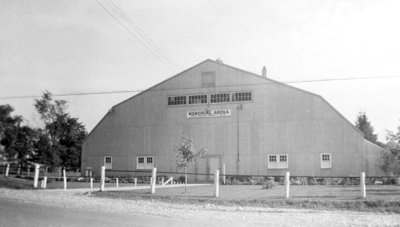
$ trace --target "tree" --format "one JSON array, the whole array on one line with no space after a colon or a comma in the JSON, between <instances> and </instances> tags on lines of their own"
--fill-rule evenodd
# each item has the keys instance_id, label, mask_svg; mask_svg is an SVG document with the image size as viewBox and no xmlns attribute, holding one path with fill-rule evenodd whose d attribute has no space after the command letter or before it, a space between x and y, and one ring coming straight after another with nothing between
<instances>
[{"instance_id":1,"label":"tree","mask_svg":"<svg viewBox=\"0 0 400 227\"><path fill-rule=\"evenodd\" d=\"M73 118L66 112L67 104L66 100L53 100L51 92L46 91L41 98L35 100L35 106L45 125L44 130L41 130L41 136L40 136L36 147L38 150L39 158L46 164L53 166L60 166L74 170L79 168L80 164L81 150L81 146L85 137L86 137L87 133L83 124L79 122L77 118Z\"/></svg>"},{"instance_id":2,"label":"tree","mask_svg":"<svg viewBox=\"0 0 400 227\"><path fill-rule=\"evenodd\" d=\"M185 172L185 191L186 193L187 177L187 170L190 166L192 164L197 163L195 162L205 154L206 150L202 148L199 152L196 153L196 151L194 147L194 141L183 135L181 138L180 144L177 146L176 151L176 155L177 159L176 161L178 170L184 170Z\"/></svg>"},{"instance_id":3,"label":"tree","mask_svg":"<svg viewBox=\"0 0 400 227\"><path fill-rule=\"evenodd\" d=\"M380 166L382 170L382 171L388 175L400 175L400 160L391 152L386 152L382 154Z\"/></svg>"},{"instance_id":4,"label":"tree","mask_svg":"<svg viewBox=\"0 0 400 227\"><path fill-rule=\"evenodd\" d=\"M7 158L8 161L15 161L21 164L26 164L29 160L34 154L33 144L35 139L35 131L27 126L21 126L22 121L23 121L21 116L11 116L11 113L15 110L9 105L0 105L0 153Z\"/></svg>"},{"instance_id":5,"label":"tree","mask_svg":"<svg viewBox=\"0 0 400 227\"><path fill-rule=\"evenodd\" d=\"M377 141L377 134L374 133L374 129L368 119L365 112L359 112L357 118L355 122L355 126L362 132L363 132L364 138L378 145L380 145L382 144Z\"/></svg>"},{"instance_id":6,"label":"tree","mask_svg":"<svg viewBox=\"0 0 400 227\"><path fill-rule=\"evenodd\" d=\"M77 169L80 167L81 155L81 146L87 134L84 125L79 122L77 118L67 117L61 117L57 119L56 124L60 126L60 138L59 143L61 147L60 152L60 159L63 166L69 167L73 169Z\"/></svg>"},{"instance_id":7,"label":"tree","mask_svg":"<svg viewBox=\"0 0 400 227\"><path fill-rule=\"evenodd\" d=\"M397 131L397 132L388 131L387 134L387 141L385 145L385 148L390 151L385 153L382 157L381 164L381 168L386 174L390 175L394 174L395 175L400 175L400 126L398 126Z\"/></svg>"}]
</instances>

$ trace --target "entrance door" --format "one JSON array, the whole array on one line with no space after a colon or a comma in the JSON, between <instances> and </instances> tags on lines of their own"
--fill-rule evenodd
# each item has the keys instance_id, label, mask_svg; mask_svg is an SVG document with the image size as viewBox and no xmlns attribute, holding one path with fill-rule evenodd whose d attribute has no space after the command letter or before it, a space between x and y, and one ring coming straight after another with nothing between
<instances>
[{"instance_id":1,"label":"entrance door","mask_svg":"<svg viewBox=\"0 0 400 227\"><path fill-rule=\"evenodd\" d=\"M215 171L220 169L219 165L220 161L220 158L209 158L208 163L208 181L214 181L214 177Z\"/></svg>"},{"instance_id":2,"label":"entrance door","mask_svg":"<svg viewBox=\"0 0 400 227\"><path fill-rule=\"evenodd\" d=\"M215 171L220 169L221 157L215 156L206 156L204 157L199 159L196 163L196 168L195 172L198 173L197 178L195 178L196 182L203 182L214 181L214 177Z\"/></svg>"},{"instance_id":3,"label":"entrance door","mask_svg":"<svg viewBox=\"0 0 400 227\"><path fill-rule=\"evenodd\" d=\"M206 176L207 170L207 160L209 159L204 158L200 158L196 163L196 168L195 172L200 175L196 175L195 180L197 182L206 182L207 180L207 174Z\"/></svg>"}]
</instances>

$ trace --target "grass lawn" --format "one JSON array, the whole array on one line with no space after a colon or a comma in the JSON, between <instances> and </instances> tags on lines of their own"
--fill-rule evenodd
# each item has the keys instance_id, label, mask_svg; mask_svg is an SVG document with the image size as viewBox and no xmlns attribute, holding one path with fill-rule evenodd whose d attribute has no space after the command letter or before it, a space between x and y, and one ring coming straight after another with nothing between
<instances>
[{"instance_id":1,"label":"grass lawn","mask_svg":"<svg viewBox=\"0 0 400 227\"><path fill-rule=\"evenodd\" d=\"M0 187L6 188L17 189L33 189L33 181L23 179L15 178L8 178L0 177Z\"/></svg>"},{"instance_id":2,"label":"grass lawn","mask_svg":"<svg viewBox=\"0 0 400 227\"><path fill-rule=\"evenodd\" d=\"M360 190L358 186L325 186L321 185L315 186L298 186L292 185L290 191L291 199L284 199L285 193L285 187L281 186L271 189L264 189L260 186L254 185L220 185L220 198L214 198L214 186L210 186L188 187L186 194L184 187L174 188L157 188L155 194L150 194L148 190L117 191L95 192L95 196L119 199L135 200L138 199L152 199L176 203L208 203L220 205L231 205L250 206L295 208L340 209L363 211L380 211L400 213L400 186L391 185L367 186L367 199L360 198Z\"/></svg>"},{"instance_id":3,"label":"grass lawn","mask_svg":"<svg viewBox=\"0 0 400 227\"><path fill-rule=\"evenodd\" d=\"M92 192L92 196L130 200L147 199L156 200L174 203L191 204L211 204L231 206L233 205L244 206L292 208L335 209L361 211L372 211L400 213L400 186L394 185L367 185L367 199L360 198L360 190L359 186L334 186L314 185L310 186L292 185L290 189L290 199L285 199L285 186L280 185L272 189L264 189L259 185L220 185L219 198L214 198L214 185L187 187L186 193L183 184L182 187L168 188L156 187L156 194L150 194L148 189L139 190L121 191ZM0 177L0 187L19 189L33 189L33 181L24 179L14 178L6 178ZM67 182L67 188L89 188L89 182ZM53 181L47 183L47 188L52 189L63 189L63 181ZM133 186L133 184L120 183L119 187ZM106 183L106 187L115 187L115 183ZM100 188L99 183L95 182L93 187Z\"/></svg>"}]
</instances>

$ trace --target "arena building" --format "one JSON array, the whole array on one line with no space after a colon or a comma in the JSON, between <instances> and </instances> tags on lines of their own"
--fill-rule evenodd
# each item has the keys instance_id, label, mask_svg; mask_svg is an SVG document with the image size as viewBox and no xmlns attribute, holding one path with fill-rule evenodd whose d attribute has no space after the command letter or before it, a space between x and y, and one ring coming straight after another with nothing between
<instances>
[{"instance_id":1,"label":"arena building","mask_svg":"<svg viewBox=\"0 0 400 227\"><path fill-rule=\"evenodd\" d=\"M101 166L105 165L107 169L122 170L144 170L156 167L158 171L169 172L177 172L175 147L179 144L182 135L192 138L197 148L204 148L208 152L188 171L196 173L211 173L225 165L227 174L254 175L280 175L289 170L292 176L359 176L363 170L367 176L383 176L379 164L383 149L364 139L362 133L325 100L320 96L268 78L264 67L261 76L212 60L206 60L126 100L114 106L110 110L90 133L83 144L82 161L82 171L91 170L98 176ZM198 175L190 179L194 181L210 181L212 176Z\"/></svg>"}]
</instances>

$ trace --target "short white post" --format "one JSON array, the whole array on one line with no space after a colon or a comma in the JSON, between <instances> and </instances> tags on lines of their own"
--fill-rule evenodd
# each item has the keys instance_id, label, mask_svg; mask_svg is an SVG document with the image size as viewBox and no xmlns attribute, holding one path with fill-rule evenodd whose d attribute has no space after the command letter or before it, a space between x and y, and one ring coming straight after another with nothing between
<instances>
[{"instance_id":1,"label":"short white post","mask_svg":"<svg viewBox=\"0 0 400 227\"><path fill-rule=\"evenodd\" d=\"M44 176L43 183L43 188L46 189L47 187L47 176Z\"/></svg>"},{"instance_id":2,"label":"short white post","mask_svg":"<svg viewBox=\"0 0 400 227\"><path fill-rule=\"evenodd\" d=\"M37 164L35 164L34 180L34 188L37 188L38 187L39 171L39 165Z\"/></svg>"},{"instance_id":3,"label":"short white post","mask_svg":"<svg viewBox=\"0 0 400 227\"><path fill-rule=\"evenodd\" d=\"M119 188L119 180L120 179L116 178L116 188Z\"/></svg>"},{"instance_id":4,"label":"short white post","mask_svg":"<svg viewBox=\"0 0 400 227\"><path fill-rule=\"evenodd\" d=\"M21 172L21 165L18 165L17 175L19 176Z\"/></svg>"},{"instance_id":5,"label":"short white post","mask_svg":"<svg viewBox=\"0 0 400 227\"><path fill-rule=\"evenodd\" d=\"M134 178L134 186L137 187L137 178Z\"/></svg>"},{"instance_id":6,"label":"short white post","mask_svg":"<svg viewBox=\"0 0 400 227\"><path fill-rule=\"evenodd\" d=\"M364 198L365 200L366 196L366 192L365 177L365 172L361 172L360 179L360 186L362 198Z\"/></svg>"},{"instance_id":7,"label":"short white post","mask_svg":"<svg viewBox=\"0 0 400 227\"><path fill-rule=\"evenodd\" d=\"M64 190L68 189L67 188L67 182L66 171L67 170L63 169L63 176Z\"/></svg>"},{"instance_id":8,"label":"short white post","mask_svg":"<svg viewBox=\"0 0 400 227\"><path fill-rule=\"evenodd\" d=\"M151 194L154 194L155 192L156 175L157 168L153 168L152 173L151 189Z\"/></svg>"},{"instance_id":9,"label":"short white post","mask_svg":"<svg viewBox=\"0 0 400 227\"><path fill-rule=\"evenodd\" d=\"M27 172L27 177L31 176L30 175L30 165L28 165Z\"/></svg>"},{"instance_id":10,"label":"short white post","mask_svg":"<svg viewBox=\"0 0 400 227\"><path fill-rule=\"evenodd\" d=\"M223 183L225 186L226 182L226 177L225 174L226 176L225 162L222 166Z\"/></svg>"},{"instance_id":11,"label":"short white post","mask_svg":"<svg viewBox=\"0 0 400 227\"><path fill-rule=\"evenodd\" d=\"M290 193L290 172L286 172L285 177L286 193L286 197L288 200Z\"/></svg>"},{"instance_id":12,"label":"short white post","mask_svg":"<svg viewBox=\"0 0 400 227\"><path fill-rule=\"evenodd\" d=\"M162 177L161 180L161 185L164 185L164 177Z\"/></svg>"},{"instance_id":13,"label":"short white post","mask_svg":"<svg viewBox=\"0 0 400 227\"><path fill-rule=\"evenodd\" d=\"M219 196L219 170L215 170L214 182L215 186L215 197L218 198Z\"/></svg>"},{"instance_id":14,"label":"short white post","mask_svg":"<svg viewBox=\"0 0 400 227\"><path fill-rule=\"evenodd\" d=\"M90 178L90 187L92 190L93 186L93 178Z\"/></svg>"},{"instance_id":15,"label":"short white post","mask_svg":"<svg viewBox=\"0 0 400 227\"><path fill-rule=\"evenodd\" d=\"M5 177L8 177L9 175L10 164L7 164L6 168Z\"/></svg>"},{"instance_id":16,"label":"short white post","mask_svg":"<svg viewBox=\"0 0 400 227\"><path fill-rule=\"evenodd\" d=\"M101 176L100 187L100 191L104 191L105 187L105 166L101 166Z\"/></svg>"}]
</instances>

